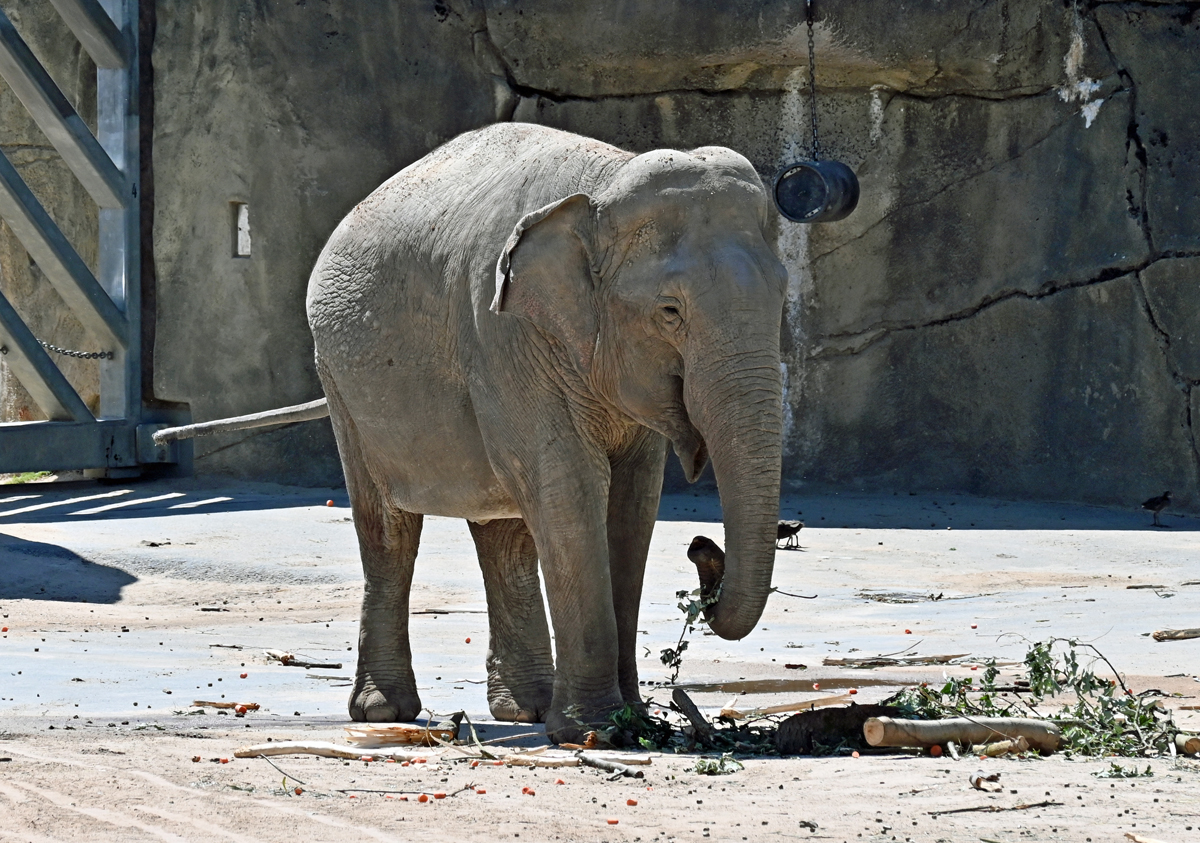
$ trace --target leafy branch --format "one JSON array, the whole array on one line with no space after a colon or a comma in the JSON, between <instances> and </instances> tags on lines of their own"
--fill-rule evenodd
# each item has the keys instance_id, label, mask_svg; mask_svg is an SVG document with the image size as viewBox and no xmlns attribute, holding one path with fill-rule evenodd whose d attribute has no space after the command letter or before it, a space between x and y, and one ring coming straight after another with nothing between
<instances>
[{"instance_id":1,"label":"leafy branch","mask_svg":"<svg viewBox=\"0 0 1200 843\"><path fill-rule=\"evenodd\" d=\"M1167 711L1156 702L1134 695L1109 659L1093 645L1071 639L1055 638L1031 644L1024 659L1029 699L998 697L995 682L999 669L990 661L977 689L972 677L948 680L940 688L922 687L907 688L889 701L902 709L907 716L919 719L938 719L957 716L1002 717L1020 714L1042 717L1037 708L1058 697L1066 699L1056 719L1063 730L1064 750L1069 754L1135 757L1168 752L1178 730ZM1116 678L1099 677L1093 669L1102 662Z\"/></svg>"},{"instance_id":2,"label":"leafy branch","mask_svg":"<svg viewBox=\"0 0 1200 843\"><path fill-rule=\"evenodd\" d=\"M660 654L660 661L672 671L666 684L673 684L678 680L684 653L688 648L689 642L686 638L693 633L697 624L704 622L702 616L705 609L718 601L721 590L719 586L709 594L703 594L699 588L692 591L682 590L676 592L676 597L680 600L678 607L686 616L678 641L674 647L664 648Z\"/></svg>"}]
</instances>

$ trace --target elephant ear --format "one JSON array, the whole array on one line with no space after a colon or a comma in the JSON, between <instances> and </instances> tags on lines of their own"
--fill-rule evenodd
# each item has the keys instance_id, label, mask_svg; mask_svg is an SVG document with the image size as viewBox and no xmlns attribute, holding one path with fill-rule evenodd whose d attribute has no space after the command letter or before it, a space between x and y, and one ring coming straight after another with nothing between
<instances>
[{"instance_id":1,"label":"elephant ear","mask_svg":"<svg viewBox=\"0 0 1200 843\"><path fill-rule=\"evenodd\" d=\"M497 313L509 313L525 318L563 343L582 372L590 371L598 330L593 294L592 260L594 229L594 204L587 194L572 195L526 215L518 222L499 257L496 270L496 292L490 309Z\"/></svg>"}]
</instances>

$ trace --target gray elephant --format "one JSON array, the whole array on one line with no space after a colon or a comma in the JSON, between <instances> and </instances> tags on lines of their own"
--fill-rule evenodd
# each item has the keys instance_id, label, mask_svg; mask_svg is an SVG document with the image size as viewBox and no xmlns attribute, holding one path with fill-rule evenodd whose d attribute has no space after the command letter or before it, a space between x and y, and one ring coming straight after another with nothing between
<instances>
[{"instance_id":1,"label":"gray elephant","mask_svg":"<svg viewBox=\"0 0 1200 843\"><path fill-rule=\"evenodd\" d=\"M771 209L760 179L746 158L722 147L630 153L591 139L535 125L499 124L460 136L398 173L352 210L325 245L309 280L307 312L353 510L365 576L357 671L349 708L354 720L409 720L420 712L408 633L409 591L424 513L466 518L478 552L489 609L488 698L497 719L544 721L555 740L569 739L623 703L639 703L635 640L644 569L657 510L668 439L691 481L713 460L725 518L727 560L720 598L710 611L711 629L731 640L747 636L761 616L770 588L777 521L781 447L781 386L778 345L787 274L763 236ZM556 665L537 578L539 558L555 637Z\"/></svg>"}]
</instances>

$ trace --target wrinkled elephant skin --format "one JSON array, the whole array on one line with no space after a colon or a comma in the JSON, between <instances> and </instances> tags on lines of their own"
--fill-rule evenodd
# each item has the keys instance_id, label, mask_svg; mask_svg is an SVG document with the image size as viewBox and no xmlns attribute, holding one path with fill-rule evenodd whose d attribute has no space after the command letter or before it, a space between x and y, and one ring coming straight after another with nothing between
<instances>
[{"instance_id":1,"label":"wrinkled elephant skin","mask_svg":"<svg viewBox=\"0 0 1200 843\"><path fill-rule=\"evenodd\" d=\"M423 513L466 518L477 546L489 608L488 696L495 717L546 722L550 735L565 740L626 702L639 703L635 642L642 582L669 440L693 481L712 457L726 517L727 559L721 595L709 620L719 635L740 639L757 623L769 591L779 491L781 412L778 340L787 275L763 237L770 206L758 175L743 157L721 147L634 155L591 139L532 125L500 124L461 136L397 174L356 207L330 237L311 275L306 308L351 499L365 575L358 667L349 710L355 720L388 721L413 718L420 710L408 643L408 598ZM555 665L538 579L539 559L555 636Z\"/></svg>"}]
</instances>

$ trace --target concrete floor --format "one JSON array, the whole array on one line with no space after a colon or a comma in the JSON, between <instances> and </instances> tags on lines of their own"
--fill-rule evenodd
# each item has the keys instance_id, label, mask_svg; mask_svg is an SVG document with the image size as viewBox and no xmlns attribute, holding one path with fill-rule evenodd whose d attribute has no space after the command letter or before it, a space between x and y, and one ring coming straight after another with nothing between
<instances>
[{"instance_id":1,"label":"concrete floor","mask_svg":"<svg viewBox=\"0 0 1200 843\"><path fill-rule=\"evenodd\" d=\"M128 486L90 483L6 486L0 494L0 613L10 630L0 638L0 717L126 717L181 711L192 698L254 697L272 717L345 718L347 688L340 678L353 675L361 575L345 491L163 480ZM823 658L885 654L971 654L967 660L1021 660L1029 642L1059 635L1092 642L1136 681L1200 692L1200 641L1156 643L1146 634L1161 627L1200 627L1200 519L1165 514L1166 529L1153 529L1147 513L1093 507L984 500L959 495L843 494L785 497L780 514L805 519L801 551L778 551L774 582L781 591L818 596L812 601L774 594L756 632L735 643L696 631L679 677L703 706L717 707L744 691L739 707L798 701L850 686L861 689L862 702L884 697L901 683L942 676L943 668L851 670L821 666ZM412 631L415 668L424 704L432 710L487 714L483 685L487 626L481 580L464 523L430 516L425 523L414 587ZM719 502L712 495L666 495L653 541L643 601L641 674L649 693L668 676L657 655L678 638L682 620L674 593L697 585L685 546L696 533L721 539ZM267 663L262 650L280 648L343 667L308 671ZM897 591L918 602L877 602L870 594Z\"/></svg>"},{"instance_id":2,"label":"concrete floor","mask_svg":"<svg viewBox=\"0 0 1200 843\"><path fill-rule=\"evenodd\" d=\"M1200 760L1148 760L1149 778L1101 780L1110 758L989 759L986 770L1003 773L1003 787L984 794L967 783L980 761L910 754L745 759L745 770L719 778L698 773L695 755L656 755L645 779L612 781L592 769L471 768L444 758L407 766L300 757L237 759L236 747L271 740L343 740L362 586L352 521L342 491L166 481L127 486L86 484L4 487L0 495L0 661L0 841L236 841L240 843L363 840L595 841L603 843L812 840L951 843L959 841L1099 843L1133 833L1150 840L1188 841L1200 823ZM1200 627L1200 520L1167 515L1160 530L1141 512L938 496L828 494L786 497L780 514L807 520L800 551L778 551L774 581L783 592L816 596L812 601L776 593L755 632L739 643L695 633L679 679L710 713L734 698L738 708L800 702L854 688L861 703L882 699L908 683L966 675L983 659L1020 662L1029 641L1064 635L1096 643L1137 689L1160 688L1182 725L1200 730L1197 713L1200 640L1156 643L1147 634L1161 627ZM465 708L486 740L523 733L526 746L545 743L537 728L489 721L483 687L487 626L481 583L465 524L427 517L413 591L411 627L416 675L425 706L442 714ZM696 533L720 540L719 502L705 494L666 497L652 547L642 610L641 674L648 700L666 702L659 651L677 641L682 621L674 594L697 583L684 549ZM862 670L822 665L825 658L898 653L965 656L956 665ZM284 649L340 668L300 669L267 661L263 649ZM257 703L262 707L243 718L189 705L196 700ZM419 805L417 792L464 794Z\"/></svg>"}]
</instances>

